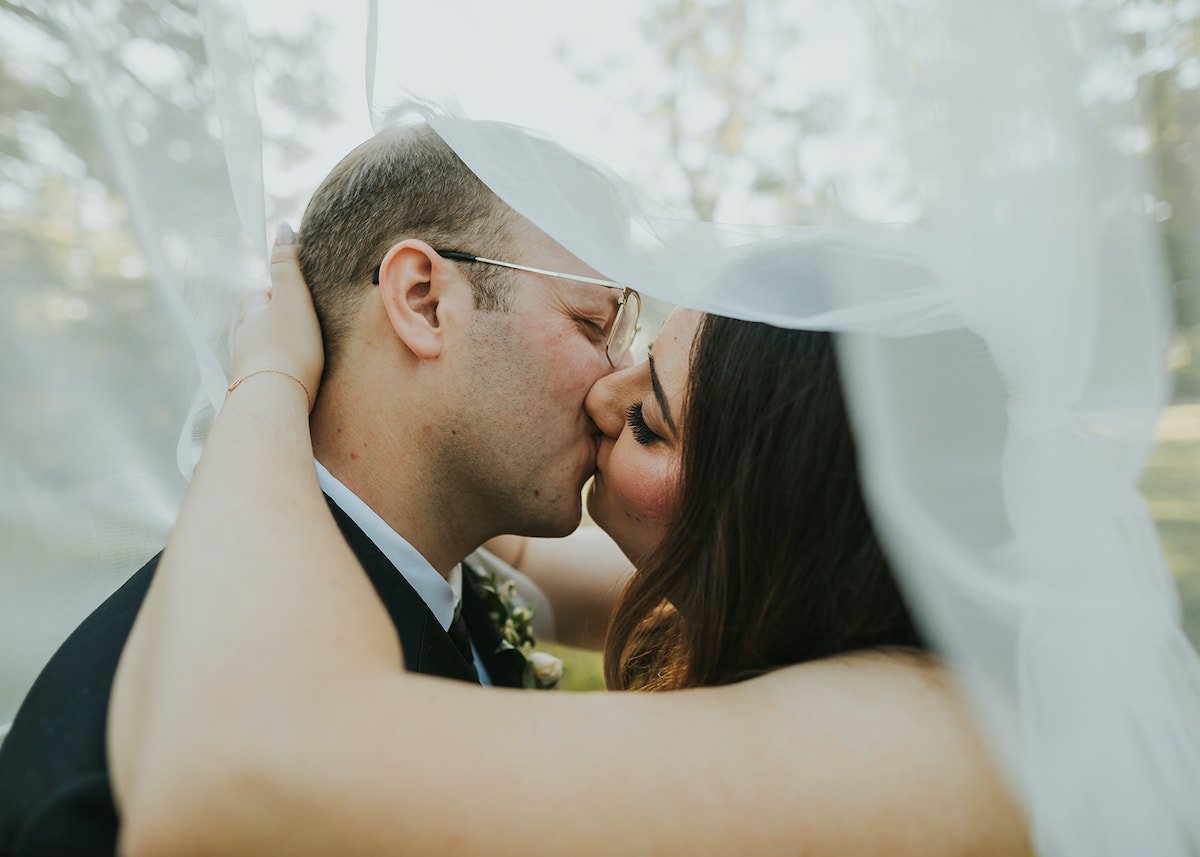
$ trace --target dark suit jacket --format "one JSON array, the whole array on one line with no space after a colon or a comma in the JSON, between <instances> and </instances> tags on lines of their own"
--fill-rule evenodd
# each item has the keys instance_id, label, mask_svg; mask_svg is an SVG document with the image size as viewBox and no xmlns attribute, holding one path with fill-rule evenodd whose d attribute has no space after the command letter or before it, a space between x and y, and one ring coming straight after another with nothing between
<instances>
[{"instance_id":1,"label":"dark suit jacket","mask_svg":"<svg viewBox=\"0 0 1200 857\"><path fill-rule=\"evenodd\" d=\"M160 558L156 556L88 617L54 655L31 688L0 751L0 857L62 857L115 854L118 821L109 781L105 742L108 703L117 663ZM478 676L420 597L369 538L331 501L333 515L398 630L408 671L473 682ZM464 568L463 615L494 685L520 686L520 675L510 659L493 657L500 637L470 582L475 576Z\"/></svg>"}]
</instances>

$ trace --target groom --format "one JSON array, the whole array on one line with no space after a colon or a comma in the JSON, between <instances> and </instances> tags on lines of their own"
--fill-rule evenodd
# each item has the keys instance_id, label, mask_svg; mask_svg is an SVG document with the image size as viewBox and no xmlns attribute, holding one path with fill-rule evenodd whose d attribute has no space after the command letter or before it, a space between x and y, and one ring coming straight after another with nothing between
<instances>
[{"instance_id":1,"label":"groom","mask_svg":"<svg viewBox=\"0 0 1200 857\"><path fill-rule=\"evenodd\" d=\"M319 479L335 519L397 627L408 670L465 681L519 686L522 665L497 654L499 633L462 567L463 559L488 538L504 533L562 537L581 520L581 488L595 467L596 430L582 408L590 386L622 358L606 349L622 291L570 278L599 276L497 198L429 127L422 125L387 130L351 152L322 183L304 215L298 252L326 337L326 371L310 423ZM118 819L109 780L105 746L108 701L117 662L157 565L156 556L89 617L60 648L33 685L0 752L0 856L112 854L116 848ZM565 273L558 278L474 260L474 256Z\"/></svg>"}]
</instances>

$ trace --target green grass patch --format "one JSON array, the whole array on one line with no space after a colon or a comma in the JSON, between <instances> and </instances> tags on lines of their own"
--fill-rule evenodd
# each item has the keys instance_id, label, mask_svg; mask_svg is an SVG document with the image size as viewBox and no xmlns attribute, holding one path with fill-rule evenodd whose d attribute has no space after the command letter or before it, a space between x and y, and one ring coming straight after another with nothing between
<instances>
[{"instance_id":1,"label":"green grass patch","mask_svg":"<svg viewBox=\"0 0 1200 857\"><path fill-rule=\"evenodd\" d=\"M598 651L576 648L557 643L539 642L538 648L563 659L564 674L560 688L569 691L593 691L606 689L603 674L602 654Z\"/></svg>"}]
</instances>

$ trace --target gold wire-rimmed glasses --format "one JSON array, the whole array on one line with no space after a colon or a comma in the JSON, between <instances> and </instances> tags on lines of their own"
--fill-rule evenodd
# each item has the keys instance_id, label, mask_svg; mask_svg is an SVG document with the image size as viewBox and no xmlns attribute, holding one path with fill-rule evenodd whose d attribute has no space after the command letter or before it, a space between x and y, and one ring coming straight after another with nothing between
<instances>
[{"instance_id":1,"label":"gold wire-rimmed glasses","mask_svg":"<svg viewBox=\"0 0 1200 857\"><path fill-rule=\"evenodd\" d=\"M455 261L484 264L533 273L545 276L620 290L622 294L613 317L604 332L606 356L612 367L620 365L629 354L634 340L639 330L638 323L640 318L641 304L639 293L633 289L608 280L560 272L477 256L466 252L447 250L434 250L441 257ZM380 266L374 270L372 283L379 284Z\"/></svg>"}]
</instances>

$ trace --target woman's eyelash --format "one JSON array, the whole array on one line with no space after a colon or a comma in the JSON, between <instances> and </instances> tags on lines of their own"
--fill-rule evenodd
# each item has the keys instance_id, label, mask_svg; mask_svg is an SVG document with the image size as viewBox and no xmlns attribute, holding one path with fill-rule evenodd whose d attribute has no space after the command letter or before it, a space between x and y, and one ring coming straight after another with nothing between
<instances>
[{"instance_id":1,"label":"woman's eyelash","mask_svg":"<svg viewBox=\"0 0 1200 857\"><path fill-rule=\"evenodd\" d=\"M641 402L636 402L627 409L626 420L632 431L635 439L640 445L651 446L662 438L648 426L644 419L643 406Z\"/></svg>"}]
</instances>

